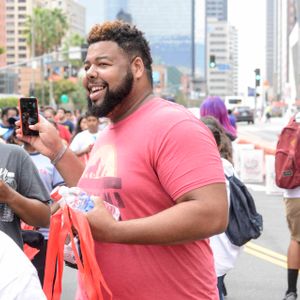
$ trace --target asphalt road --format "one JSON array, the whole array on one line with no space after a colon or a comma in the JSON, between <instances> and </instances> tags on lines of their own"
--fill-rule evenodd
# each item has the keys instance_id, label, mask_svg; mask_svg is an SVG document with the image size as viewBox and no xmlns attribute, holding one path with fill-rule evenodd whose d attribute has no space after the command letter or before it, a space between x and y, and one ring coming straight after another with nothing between
<instances>
[{"instance_id":1,"label":"asphalt road","mask_svg":"<svg viewBox=\"0 0 300 300\"><path fill-rule=\"evenodd\" d=\"M256 192L251 190L257 206L257 211L263 215L264 223L264 229L262 235L257 240L253 240L244 247L244 250L238 260L235 268L228 273L225 280L228 292L227 300L239 300L243 299L248 300L278 300L282 299L286 289L286 254L289 241L289 234L285 219L285 213L283 200L281 195L268 195L264 192Z\"/></svg>"},{"instance_id":2,"label":"asphalt road","mask_svg":"<svg viewBox=\"0 0 300 300\"><path fill-rule=\"evenodd\" d=\"M253 124L248 124L245 122L241 122L237 123L238 137L247 139L248 140L257 142L275 148L277 143L278 137L283 127L288 123L288 119L284 118L271 118L269 122L262 122L258 120Z\"/></svg>"}]
</instances>

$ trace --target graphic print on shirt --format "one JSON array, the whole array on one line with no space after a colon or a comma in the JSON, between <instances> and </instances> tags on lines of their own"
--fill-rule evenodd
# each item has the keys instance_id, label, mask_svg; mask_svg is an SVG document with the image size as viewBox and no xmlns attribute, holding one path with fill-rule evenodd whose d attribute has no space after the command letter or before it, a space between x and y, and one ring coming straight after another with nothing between
<instances>
[{"instance_id":1,"label":"graphic print on shirt","mask_svg":"<svg viewBox=\"0 0 300 300\"><path fill-rule=\"evenodd\" d=\"M105 145L95 150L90 158L86 168L78 184L82 188L91 195L98 196L109 203L119 208L124 208L124 203L121 198L119 191L122 185L121 178L117 177L117 157L115 148L111 145Z\"/></svg>"},{"instance_id":2,"label":"graphic print on shirt","mask_svg":"<svg viewBox=\"0 0 300 300\"><path fill-rule=\"evenodd\" d=\"M0 180L4 181L7 184L12 188L15 190L17 189L17 186L15 178L15 173L11 172L10 172L5 168L0 168ZM12 222L14 218L14 214L10 207L6 204L2 203L0 203L0 221L5 222Z\"/></svg>"}]
</instances>

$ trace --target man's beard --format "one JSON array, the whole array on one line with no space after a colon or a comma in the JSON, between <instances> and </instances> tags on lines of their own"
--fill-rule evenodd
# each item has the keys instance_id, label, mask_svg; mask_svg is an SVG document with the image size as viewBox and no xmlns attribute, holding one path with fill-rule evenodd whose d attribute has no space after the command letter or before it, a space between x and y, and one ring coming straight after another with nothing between
<instances>
[{"instance_id":1,"label":"man's beard","mask_svg":"<svg viewBox=\"0 0 300 300\"><path fill-rule=\"evenodd\" d=\"M88 96L88 108L91 113L96 116L100 118L101 117L105 117L114 110L116 106L117 106L124 101L125 97L128 96L132 88L133 84L133 75L130 69L129 69L125 77L120 85L114 90L109 91L109 85L105 82L107 90L102 103L98 105L93 103Z\"/></svg>"}]
</instances>

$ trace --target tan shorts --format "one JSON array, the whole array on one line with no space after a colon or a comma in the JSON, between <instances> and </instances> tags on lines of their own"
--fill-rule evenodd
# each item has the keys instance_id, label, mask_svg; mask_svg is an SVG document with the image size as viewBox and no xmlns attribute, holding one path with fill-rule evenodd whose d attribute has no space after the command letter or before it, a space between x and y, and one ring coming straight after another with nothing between
<instances>
[{"instance_id":1,"label":"tan shorts","mask_svg":"<svg viewBox=\"0 0 300 300\"><path fill-rule=\"evenodd\" d=\"M291 236L292 239L297 241L300 242L300 198L285 198L286 213L286 217Z\"/></svg>"}]
</instances>

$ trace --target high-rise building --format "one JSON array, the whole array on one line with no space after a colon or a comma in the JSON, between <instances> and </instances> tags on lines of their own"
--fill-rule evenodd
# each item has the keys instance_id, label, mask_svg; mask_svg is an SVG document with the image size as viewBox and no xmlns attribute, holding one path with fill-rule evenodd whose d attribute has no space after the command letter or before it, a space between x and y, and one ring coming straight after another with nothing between
<instances>
[{"instance_id":1,"label":"high-rise building","mask_svg":"<svg viewBox=\"0 0 300 300\"><path fill-rule=\"evenodd\" d=\"M289 97L288 93L289 85L289 67L290 63L289 42L289 36L295 24L296 19L295 1L277 0L267 0L266 19L266 79L269 86L268 97L269 95L269 100L283 100Z\"/></svg>"},{"instance_id":2,"label":"high-rise building","mask_svg":"<svg viewBox=\"0 0 300 300\"><path fill-rule=\"evenodd\" d=\"M289 64L289 77L288 77L291 87L291 95L292 95L290 103L295 103L295 100L299 100L297 102L298 107L300 105L299 101L300 97L300 80L299 76L300 70L300 59L299 61L300 53L300 0L290 0L288 3L289 11L288 9L289 14L288 18L289 22L288 21L289 38L288 43L289 41L289 60L288 58ZM293 25L294 22L294 27Z\"/></svg>"},{"instance_id":3,"label":"high-rise building","mask_svg":"<svg viewBox=\"0 0 300 300\"><path fill-rule=\"evenodd\" d=\"M238 95L238 33L235 27L231 26L228 22L227 18L228 11L227 0L205 0L205 46L206 44L205 53L205 75L207 86L206 94L213 95L217 95L223 97L231 95ZM209 65L209 61L212 56L215 58L215 64L213 67Z\"/></svg>"},{"instance_id":4,"label":"high-rise building","mask_svg":"<svg viewBox=\"0 0 300 300\"><path fill-rule=\"evenodd\" d=\"M215 19L207 19L208 32L207 37L207 55L206 59L209 63L213 59L212 64L208 64L207 73L207 93L210 95L215 95L223 98L230 95L237 95L238 91L238 39L237 30L226 22Z\"/></svg>"},{"instance_id":5,"label":"high-rise building","mask_svg":"<svg viewBox=\"0 0 300 300\"><path fill-rule=\"evenodd\" d=\"M0 1L0 48L3 50L0 50L0 51L4 51L5 49L4 50L6 43L6 26L5 22L6 10L6 5L5 1ZM3 52L3 54L0 53L0 67L6 65L6 56Z\"/></svg>"},{"instance_id":6,"label":"high-rise building","mask_svg":"<svg viewBox=\"0 0 300 300\"><path fill-rule=\"evenodd\" d=\"M4 44L5 51L4 55L7 65L11 67L6 69L3 76L8 78L10 72L13 73L10 78L19 78L17 88L14 92L26 95L28 92L31 81L39 81L42 74L39 70L33 71L32 65L26 65L32 58L33 51L27 43L24 33L26 28L26 24L27 16L31 16L35 7L58 8L66 15L69 26L68 33L77 33L83 36L85 35L85 8L74 0L48 0L2 0L0 3L0 15L4 5L5 18L0 18L0 22L4 21L6 26L0 26L0 32L5 28L4 37L5 35ZM2 34L0 34L0 43L1 39ZM14 65L20 65L14 67Z\"/></svg>"},{"instance_id":7,"label":"high-rise building","mask_svg":"<svg viewBox=\"0 0 300 300\"><path fill-rule=\"evenodd\" d=\"M115 20L117 15L121 10L125 12L128 12L128 0L111 0L109 1L105 1L104 4L104 16L105 20Z\"/></svg>"},{"instance_id":8,"label":"high-rise building","mask_svg":"<svg viewBox=\"0 0 300 300\"><path fill-rule=\"evenodd\" d=\"M227 15L228 11L227 0L206 0L206 9L205 7L206 13L206 17L209 18L214 18L221 21L227 21Z\"/></svg>"},{"instance_id":9,"label":"high-rise building","mask_svg":"<svg viewBox=\"0 0 300 300\"><path fill-rule=\"evenodd\" d=\"M267 0L266 19L266 79L271 87L272 85L273 87L274 65L275 57L276 29L276 21L275 17L276 1L272 0Z\"/></svg>"},{"instance_id":10,"label":"high-rise building","mask_svg":"<svg viewBox=\"0 0 300 300\"><path fill-rule=\"evenodd\" d=\"M42 6L47 8L52 9L56 8L61 10L65 15L67 18L68 25L69 25L67 34L71 34L75 33L78 34L83 37L85 36L86 11L85 7L74 0L45 0L41 2Z\"/></svg>"},{"instance_id":11,"label":"high-rise building","mask_svg":"<svg viewBox=\"0 0 300 300\"><path fill-rule=\"evenodd\" d=\"M104 13L103 20L111 20L116 19L117 14L121 10L131 15L133 24L137 25L138 28L144 32L146 37L150 44L152 55L155 63L168 65L177 67L183 72L190 73L191 69L191 34L192 10L191 1L173 0L151 0L151 6L148 0L114 0L110 1L102 0L101 6ZM204 71L204 50L203 41L204 33L201 41L199 37L201 34L196 31L196 51L195 55L196 59L196 72L203 75ZM196 22L204 22L204 12L199 10L195 12ZM200 2L204 0L196 0L196 2ZM200 6L196 5L196 9Z\"/></svg>"},{"instance_id":12,"label":"high-rise building","mask_svg":"<svg viewBox=\"0 0 300 300\"><path fill-rule=\"evenodd\" d=\"M53 0L49 1L35 0L5 0L6 4L6 16L5 20L6 30L6 56L7 64L14 64L26 60L30 59L30 48L27 44L24 34L26 19L27 16L32 14L34 7L41 6L49 8L57 8L61 9L68 19L69 27L68 32L77 33L83 36L85 35L85 8L74 0L59 0L61 1Z\"/></svg>"},{"instance_id":13,"label":"high-rise building","mask_svg":"<svg viewBox=\"0 0 300 300\"><path fill-rule=\"evenodd\" d=\"M31 15L33 7L37 4L35 0L6 0L6 16L5 20L6 26L6 51L5 55L6 55L7 64L13 64L29 58L30 56L30 50L26 43L26 39L24 36L25 24L27 15Z\"/></svg>"}]
</instances>

